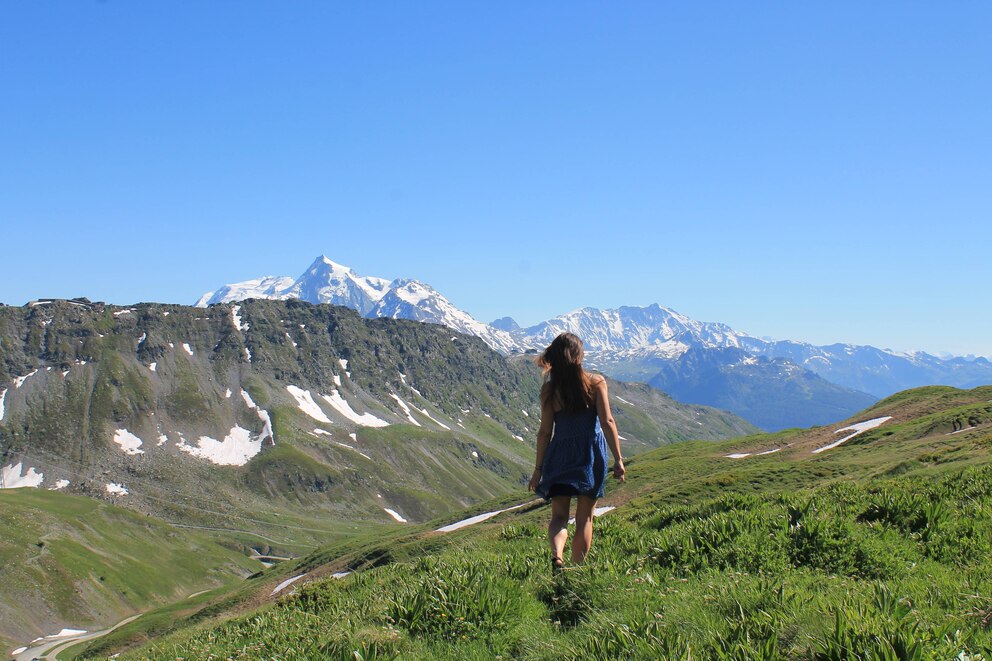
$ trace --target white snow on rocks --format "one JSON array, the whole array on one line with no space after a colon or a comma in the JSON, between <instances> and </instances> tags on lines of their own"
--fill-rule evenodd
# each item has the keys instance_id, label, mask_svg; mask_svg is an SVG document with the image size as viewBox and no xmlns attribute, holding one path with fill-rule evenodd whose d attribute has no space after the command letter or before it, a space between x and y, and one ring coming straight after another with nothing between
<instances>
[{"instance_id":1,"label":"white snow on rocks","mask_svg":"<svg viewBox=\"0 0 992 661\"><path fill-rule=\"evenodd\" d=\"M154 372L157 370L157 362L153 362L148 365L148 366L151 371Z\"/></svg>"},{"instance_id":2,"label":"white snow on rocks","mask_svg":"<svg viewBox=\"0 0 992 661\"><path fill-rule=\"evenodd\" d=\"M298 345L293 339L291 335L287 332L286 331L285 335L287 339L291 342L295 349Z\"/></svg>"},{"instance_id":3,"label":"white snow on rocks","mask_svg":"<svg viewBox=\"0 0 992 661\"><path fill-rule=\"evenodd\" d=\"M426 408L421 409L417 408L418 411L424 415L429 419L446 430L450 430L450 427L446 425L430 415Z\"/></svg>"},{"instance_id":4,"label":"white snow on rocks","mask_svg":"<svg viewBox=\"0 0 992 661\"><path fill-rule=\"evenodd\" d=\"M855 424L835 431L835 434L847 431L851 431L852 433L840 439L822 447L812 450L812 454L816 454L834 448L844 443L858 435L864 432L875 428L879 426L892 418L892 416L884 416Z\"/></svg>"},{"instance_id":5,"label":"white snow on rocks","mask_svg":"<svg viewBox=\"0 0 992 661\"><path fill-rule=\"evenodd\" d=\"M14 380L14 385L15 389L20 388L26 380L36 374L39 370L36 369L28 374L20 377L16 377Z\"/></svg>"},{"instance_id":6,"label":"white snow on rocks","mask_svg":"<svg viewBox=\"0 0 992 661\"><path fill-rule=\"evenodd\" d=\"M300 410L319 422L333 424L332 422L314 400L310 392L293 385L288 385L287 390L296 401L297 405Z\"/></svg>"},{"instance_id":7,"label":"white snow on rocks","mask_svg":"<svg viewBox=\"0 0 992 661\"><path fill-rule=\"evenodd\" d=\"M134 455L143 454L144 450L139 449L144 441L126 429L117 429L114 434L113 441L121 447L125 454Z\"/></svg>"},{"instance_id":8,"label":"white snow on rocks","mask_svg":"<svg viewBox=\"0 0 992 661\"><path fill-rule=\"evenodd\" d=\"M359 414L353 410L346 400L339 394L337 390L332 390L330 395L320 395L323 399L342 415L359 425L371 427L384 427L390 424L370 413Z\"/></svg>"},{"instance_id":9,"label":"white snow on rocks","mask_svg":"<svg viewBox=\"0 0 992 661\"><path fill-rule=\"evenodd\" d=\"M391 397L397 402L404 412L411 423L417 426L421 426L419 422L412 416L410 408L399 396L394 393L390 393Z\"/></svg>"},{"instance_id":10,"label":"white snow on rocks","mask_svg":"<svg viewBox=\"0 0 992 661\"><path fill-rule=\"evenodd\" d=\"M30 467L22 475L23 467L23 462L17 462L19 463L0 468L0 474L2 474L2 484L4 488L39 487L44 479L44 473L38 473L34 467Z\"/></svg>"},{"instance_id":11,"label":"white snow on rocks","mask_svg":"<svg viewBox=\"0 0 992 661\"><path fill-rule=\"evenodd\" d=\"M208 436L201 436L197 441L197 446L189 444L182 440L176 445L179 449L194 456L208 460L216 465L230 465L243 466L253 457L260 452L264 433L257 438L252 438L252 432L236 425L221 442Z\"/></svg>"},{"instance_id":12,"label":"white snow on rocks","mask_svg":"<svg viewBox=\"0 0 992 661\"><path fill-rule=\"evenodd\" d=\"M351 378L351 374L348 370L348 362L350 362L346 359L339 359L339 362L342 367L345 371L346 376L350 379Z\"/></svg>"},{"instance_id":13,"label":"white snow on rocks","mask_svg":"<svg viewBox=\"0 0 992 661\"><path fill-rule=\"evenodd\" d=\"M114 495L128 495L128 491L122 484L112 483L106 483L105 487L107 492L108 493Z\"/></svg>"},{"instance_id":14,"label":"white snow on rocks","mask_svg":"<svg viewBox=\"0 0 992 661\"><path fill-rule=\"evenodd\" d=\"M342 381L340 375L334 374L332 378L334 382L338 387L342 387Z\"/></svg>"},{"instance_id":15,"label":"white snow on rocks","mask_svg":"<svg viewBox=\"0 0 992 661\"><path fill-rule=\"evenodd\" d=\"M2 420L5 414L5 399L8 389L5 388L0 394L0 420Z\"/></svg>"},{"instance_id":16,"label":"white snow on rocks","mask_svg":"<svg viewBox=\"0 0 992 661\"><path fill-rule=\"evenodd\" d=\"M147 333L145 332L144 331L138 341L138 348L140 348L147 338Z\"/></svg>"},{"instance_id":17,"label":"white snow on rocks","mask_svg":"<svg viewBox=\"0 0 992 661\"><path fill-rule=\"evenodd\" d=\"M226 388L225 398L230 398L232 394L232 392L230 388L228 388L227 390Z\"/></svg>"},{"instance_id":18,"label":"white snow on rocks","mask_svg":"<svg viewBox=\"0 0 992 661\"><path fill-rule=\"evenodd\" d=\"M242 323L239 313L241 306L236 305L231 307L231 316L233 324L242 332L246 332L250 329L250 325L246 323Z\"/></svg>"},{"instance_id":19,"label":"white snow on rocks","mask_svg":"<svg viewBox=\"0 0 992 661\"><path fill-rule=\"evenodd\" d=\"M615 399L626 404L633 406L633 403L621 397L614 395Z\"/></svg>"},{"instance_id":20,"label":"white snow on rocks","mask_svg":"<svg viewBox=\"0 0 992 661\"><path fill-rule=\"evenodd\" d=\"M260 442L268 438L272 440L274 445L274 437L271 420L268 412L262 409L255 404L248 392L242 389L241 394L245 403L250 409L254 410L263 424L263 430L259 437Z\"/></svg>"},{"instance_id":21,"label":"white snow on rocks","mask_svg":"<svg viewBox=\"0 0 992 661\"><path fill-rule=\"evenodd\" d=\"M54 486L49 489L51 490L60 490L65 488L70 485L70 481L66 479L57 480Z\"/></svg>"},{"instance_id":22,"label":"white snow on rocks","mask_svg":"<svg viewBox=\"0 0 992 661\"><path fill-rule=\"evenodd\" d=\"M408 521L397 512L389 508L383 508L383 510L389 514L395 520L400 523L405 523Z\"/></svg>"},{"instance_id":23,"label":"white snow on rocks","mask_svg":"<svg viewBox=\"0 0 992 661\"><path fill-rule=\"evenodd\" d=\"M195 355L192 349L188 343L182 343L182 344L183 349L191 356Z\"/></svg>"},{"instance_id":24,"label":"white snow on rocks","mask_svg":"<svg viewBox=\"0 0 992 661\"><path fill-rule=\"evenodd\" d=\"M244 347L244 352L248 362L252 362L252 355L248 347Z\"/></svg>"}]
</instances>

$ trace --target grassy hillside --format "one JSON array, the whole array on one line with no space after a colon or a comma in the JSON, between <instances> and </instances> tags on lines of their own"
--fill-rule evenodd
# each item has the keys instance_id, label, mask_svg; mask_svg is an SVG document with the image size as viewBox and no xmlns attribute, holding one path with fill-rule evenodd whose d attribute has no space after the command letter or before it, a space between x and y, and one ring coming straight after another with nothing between
<instances>
[{"instance_id":1,"label":"grassy hillside","mask_svg":"<svg viewBox=\"0 0 992 661\"><path fill-rule=\"evenodd\" d=\"M125 615L182 599L194 592L229 585L258 570L262 565L193 531L181 531L151 518L88 498L35 489L0 490L0 638L21 642L71 626L85 628L119 620Z\"/></svg>"},{"instance_id":2,"label":"grassy hillside","mask_svg":"<svg viewBox=\"0 0 992 661\"><path fill-rule=\"evenodd\" d=\"M237 595L169 627L158 627L155 641L120 658L406 658L479 659L503 658L886 659L977 659L992 652L992 420L992 389L925 388L895 395L848 421L827 427L752 436L721 443L682 443L641 455L630 462L628 483L610 486L604 502L618 507L597 521L597 536L589 564L550 576L543 530L549 512L545 506L524 507L450 534L410 530L363 544L352 540L248 582ZM141 619L132 628L89 648L96 657L142 635ZM850 434L849 426L890 417L831 450L811 452ZM279 580L303 574L303 578L274 597L269 595ZM346 568L355 572L340 580L328 575Z\"/></svg>"}]
</instances>

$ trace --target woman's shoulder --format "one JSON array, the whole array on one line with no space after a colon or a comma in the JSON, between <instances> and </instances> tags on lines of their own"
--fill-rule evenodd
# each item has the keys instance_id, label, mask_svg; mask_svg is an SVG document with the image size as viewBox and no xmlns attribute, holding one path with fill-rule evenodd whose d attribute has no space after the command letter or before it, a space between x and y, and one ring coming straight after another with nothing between
<instances>
[{"instance_id":1,"label":"woman's shoulder","mask_svg":"<svg viewBox=\"0 0 992 661\"><path fill-rule=\"evenodd\" d=\"M596 387L600 387L606 385L606 380L604 376L600 374L596 373L589 373L589 382L591 386Z\"/></svg>"}]
</instances>

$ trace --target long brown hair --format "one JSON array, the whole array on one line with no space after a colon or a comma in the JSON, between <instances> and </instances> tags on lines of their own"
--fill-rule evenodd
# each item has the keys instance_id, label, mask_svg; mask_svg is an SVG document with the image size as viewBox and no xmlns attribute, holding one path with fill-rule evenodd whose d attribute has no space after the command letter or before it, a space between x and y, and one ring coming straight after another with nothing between
<instances>
[{"instance_id":1,"label":"long brown hair","mask_svg":"<svg viewBox=\"0 0 992 661\"><path fill-rule=\"evenodd\" d=\"M542 407L550 401L561 404L561 410L567 413L578 413L593 406L594 400L591 379L582 366L584 353L582 340L573 333L566 332L557 336L546 350L536 359L536 363L541 367L547 377L547 381L541 391L541 401Z\"/></svg>"}]
</instances>

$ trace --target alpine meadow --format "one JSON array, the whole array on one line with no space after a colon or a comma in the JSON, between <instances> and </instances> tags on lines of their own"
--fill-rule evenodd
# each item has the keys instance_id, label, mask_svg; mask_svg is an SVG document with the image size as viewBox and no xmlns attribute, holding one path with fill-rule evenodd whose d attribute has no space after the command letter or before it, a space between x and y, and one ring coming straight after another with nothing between
<instances>
[{"instance_id":1,"label":"alpine meadow","mask_svg":"<svg viewBox=\"0 0 992 661\"><path fill-rule=\"evenodd\" d=\"M992 661L992 317L983 249L992 244L992 3L721 2L527 3L408 2L23 2L0 2L0 661Z\"/></svg>"}]
</instances>

